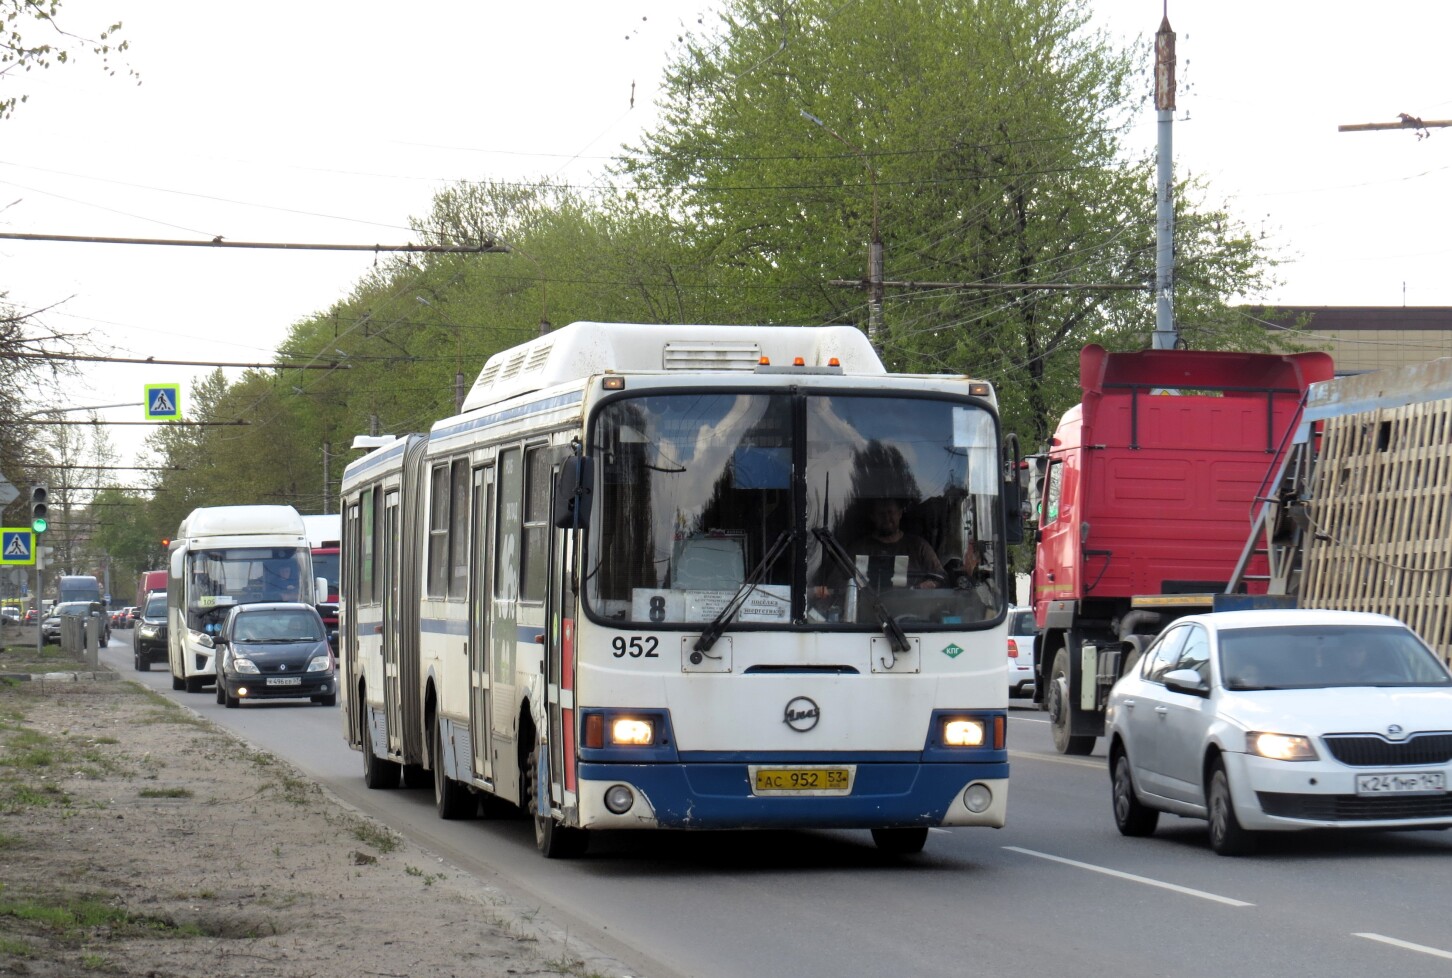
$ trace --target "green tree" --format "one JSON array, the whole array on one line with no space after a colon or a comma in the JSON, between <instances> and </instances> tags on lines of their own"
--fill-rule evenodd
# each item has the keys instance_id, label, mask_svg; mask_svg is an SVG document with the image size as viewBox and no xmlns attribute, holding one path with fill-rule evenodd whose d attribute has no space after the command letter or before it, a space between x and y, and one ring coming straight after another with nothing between
<instances>
[{"instance_id":1,"label":"green tree","mask_svg":"<svg viewBox=\"0 0 1452 978\"><path fill-rule=\"evenodd\" d=\"M713 286L721 314L767 322L868 322L870 309L862 291L829 283L866 278L866 251L875 226L884 243L886 280L928 284L887 290L878 345L893 370L964 372L996 381L1008 427L1041 442L1064 406L1077 398L1077 352L1088 341L1120 348L1146 346L1154 318L1147 287L1154 272L1154 162L1122 144L1121 134L1135 113L1149 110L1145 52L1115 49L1093 26L1082 0L870 0L845 6L830 0L729 0L716 33L686 41L668 70L662 122L620 166L642 197L662 212L682 215L680 227L696 250L696 281ZM1178 305L1193 318L1200 346L1261 343L1256 329L1224 313L1226 301L1263 285L1270 259L1250 236L1228 232L1225 214L1199 213L1188 184L1181 187ZM1063 285L1110 285L1120 287L1065 289Z\"/></svg>"}]
</instances>

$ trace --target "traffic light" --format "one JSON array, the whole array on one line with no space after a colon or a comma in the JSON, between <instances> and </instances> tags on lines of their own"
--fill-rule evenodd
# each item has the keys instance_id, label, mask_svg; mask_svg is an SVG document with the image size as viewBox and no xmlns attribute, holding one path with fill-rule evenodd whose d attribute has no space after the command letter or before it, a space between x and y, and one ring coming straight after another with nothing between
<instances>
[{"instance_id":1,"label":"traffic light","mask_svg":"<svg viewBox=\"0 0 1452 978\"><path fill-rule=\"evenodd\" d=\"M31 492L32 516L32 530L37 534L46 532L48 525L48 489L44 486L34 486Z\"/></svg>"}]
</instances>

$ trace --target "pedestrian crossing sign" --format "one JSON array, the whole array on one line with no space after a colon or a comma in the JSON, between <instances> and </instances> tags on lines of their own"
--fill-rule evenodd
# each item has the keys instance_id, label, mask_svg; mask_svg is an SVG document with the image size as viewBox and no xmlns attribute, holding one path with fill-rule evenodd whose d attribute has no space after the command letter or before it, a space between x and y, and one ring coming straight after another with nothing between
<instances>
[{"instance_id":1,"label":"pedestrian crossing sign","mask_svg":"<svg viewBox=\"0 0 1452 978\"><path fill-rule=\"evenodd\" d=\"M156 421L172 421L179 420L180 416L179 385L158 385L145 385L145 397L146 419Z\"/></svg>"},{"instance_id":2,"label":"pedestrian crossing sign","mask_svg":"<svg viewBox=\"0 0 1452 978\"><path fill-rule=\"evenodd\" d=\"M0 528L0 565L33 565L35 560L34 532L29 528Z\"/></svg>"}]
</instances>

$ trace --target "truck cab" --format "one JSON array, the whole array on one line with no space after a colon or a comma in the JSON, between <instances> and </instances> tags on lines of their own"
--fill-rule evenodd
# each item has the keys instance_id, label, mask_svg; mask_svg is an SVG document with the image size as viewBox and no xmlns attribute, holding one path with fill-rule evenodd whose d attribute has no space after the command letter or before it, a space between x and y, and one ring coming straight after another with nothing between
<instances>
[{"instance_id":1,"label":"truck cab","mask_svg":"<svg viewBox=\"0 0 1452 978\"><path fill-rule=\"evenodd\" d=\"M1103 708L1109 689L1137 648L1177 616L1209 609L1213 594L1225 592L1249 534L1257 500L1265 498L1294 433L1307 385L1332 376L1331 358L1319 352L1287 355L1157 349L1115 354L1092 344L1081 351L1081 402L1066 411L1045 453L1027 459L1037 534L1031 594L1037 626L1035 699L1050 713L1056 747L1063 753L1088 754L1103 731ZM1249 593L1263 592L1267 570L1263 554L1252 559L1246 577Z\"/></svg>"}]
</instances>

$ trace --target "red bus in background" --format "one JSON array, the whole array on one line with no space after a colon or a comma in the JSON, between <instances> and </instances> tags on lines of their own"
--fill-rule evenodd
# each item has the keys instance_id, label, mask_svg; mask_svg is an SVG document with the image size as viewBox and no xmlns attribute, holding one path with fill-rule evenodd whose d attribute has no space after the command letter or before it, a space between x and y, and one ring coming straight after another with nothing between
<instances>
[{"instance_id":1,"label":"red bus in background","mask_svg":"<svg viewBox=\"0 0 1452 978\"><path fill-rule=\"evenodd\" d=\"M327 593L318 595L318 610L330 635L336 632L338 619L341 517L337 514L303 515L311 552L314 576L327 579Z\"/></svg>"}]
</instances>

